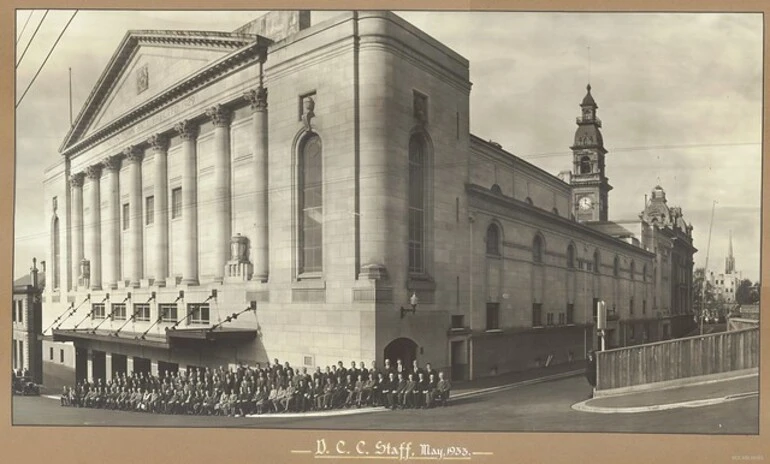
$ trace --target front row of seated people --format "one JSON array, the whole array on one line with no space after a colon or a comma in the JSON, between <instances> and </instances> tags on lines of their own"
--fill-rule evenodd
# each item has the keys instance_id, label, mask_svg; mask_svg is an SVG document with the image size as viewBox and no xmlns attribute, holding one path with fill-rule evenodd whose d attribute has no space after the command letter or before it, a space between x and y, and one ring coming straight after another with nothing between
<instances>
[{"instance_id":1,"label":"front row of seated people","mask_svg":"<svg viewBox=\"0 0 770 464\"><path fill-rule=\"evenodd\" d=\"M71 406L170 414L219 415L236 416L265 413L318 411L351 407L382 406L392 409L427 408L447 405L451 387L443 372L426 369L391 369L386 361L386 370L335 370L338 376L322 373L319 368L313 376L305 371L295 374L286 362L286 369L276 362L281 372L264 369L239 368L238 372L215 370L213 376L209 370L180 375L167 373L161 378L146 374L118 377L117 381L82 383L73 388L65 387L61 397L61 406Z\"/></svg>"}]
</instances>

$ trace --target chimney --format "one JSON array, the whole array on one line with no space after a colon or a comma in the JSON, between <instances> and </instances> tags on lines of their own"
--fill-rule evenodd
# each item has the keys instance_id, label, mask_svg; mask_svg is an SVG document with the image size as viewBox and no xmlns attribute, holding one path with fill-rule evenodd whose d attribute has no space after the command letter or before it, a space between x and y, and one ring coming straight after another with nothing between
<instances>
[{"instance_id":1,"label":"chimney","mask_svg":"<svg viewBox=\"0 0 770 464\"><path fill-rule=\"evenodd\" d=\"M41 261L40 263L41 267L41 272L45 274L46 272L46 261L42 260Z\"/></svg>"},{"instance_id":2,"label":"chimney","mask_svg":"<svg viewBox=\"0 0 770 464\"><path fill-rule=\"evenodd\" d=\"M33 265L31 269L30 268L31 278L31 284L33 288L37 288L38 286L38 270L36 264L36 258L33 257Z\"/></svg>"}]
</instances>

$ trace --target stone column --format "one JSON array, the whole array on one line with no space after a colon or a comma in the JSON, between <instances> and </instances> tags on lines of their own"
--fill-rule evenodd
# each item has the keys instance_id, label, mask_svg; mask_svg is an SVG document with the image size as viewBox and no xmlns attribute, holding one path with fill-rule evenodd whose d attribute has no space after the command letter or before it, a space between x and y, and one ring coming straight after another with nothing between
<instances>
[{"instance_id":1,"label":"stone column","mask_svg":"<svg viewBox=\"0 0 770 464\"><path fill-rule=\"evenodd\" d=\"M86 377L91 383L94 379L93 374L94 374L93 369L93 350L89 349L87 349L87 364Z\"/></svg>"},{"instance_id":2,"label":"stone column","mask_svg":"<svg viewBox=\"0 0 770 464\"><path fill-rule=\"evenodd\" d=\"M105 382L112 380L112 353L106 351L105 356Z\"/></svg>"},{"instance_id":3,"label":"stone column","mask_svg":"<svg viewBox=\"0 0 770 464\"><path fill-rule=\"evenodd\" d=\"M125 254L127 267L127 272L131 287L139 287L143 274L143 238L142 203L143 197L142 192L141 163L143 156L142 150L135 146L125 148L124 154L129 165L129 170L126 183L129 196L129 231L128 248Z\"/></svg>"},{"instance_id":4,"label":"stone column","mask_svg":"<svg viewBox=\"0 0 770 464\"><path fill-rule=\"evenodd\" d=\"M230 112L220 104L208 109L206 113L214 125L214 167L213 214L211 219L212 235L211 245L213 252L214 280L222 282L225 271L225 266L228 260L231 235L231 203L230 134L229 128L230 122Z\"/></svg>"},{"instance_id":5,"label":"stone column","mask_svg":"<svg viewBox=\"0 0 770 464\"><path fill-rule=\"evenodd\" d=\"M105 159L102 163L106 171L105 182L105 194L107 201L106 215L102 232L102 253L104 277L103 286L107 288L117 288L117 281L121 279L120 271L121 267L120 236L120 203L118 181L120 162L120 156L112 156Z\"/></svg>"},{"instance_id":6,"label":"stone column","mask_svg":"<svg viewBox=\"0 0 770 464\"><path fill-rule=\"evenodd\" d=\"M165 280L168 275L169 244L168 213L167 163L168 139L164 136L156 133L148 141L154 151L155 180L154 185L154 232L155 242L154 281L156 286L165 286Z\"/></svg>"},{"instance_id":7,"label":"stone column","mask_svg":"<svg viewBox=\"0 0 770 464\"><path fill-rule=\"evenodd\" d=\"M102 287L101 270L101 204L100 189L101 165L96 165L87 167L85 173L91 183L89 205L91 212L91 220L89 226L89 235L90 241L89 246L90 276L90 288L93 290L101 290Z\"/></svg>"},{"instance_id":8,"label":"stone column","mask_svg":"<svg viewBox=\"0 0 770 464\"><path fill-rule=\"evenodd\" d=\"M134 369L134 360L133 356L126 356L126 377L130 376Z\"/></svg>"},{"instance_id":9,"label":"stone column","mask_svg":"<svg viewBox=\"0 0 770 464\"><path fill-rule=\"evenodd\" d=\"M72 242L73 246L72 259L72 269L73 281L72 285L73 291L79 287L80 263L84 256L83 203L83 190L82 192L84 173L77 173L70 176L70 180L72 200L72 234L73 238Z\"/></svg>"},{"instance_id":10,"label":"stone column","mask_svg":"<svg viewBox=\"0 0 770 464\"><path fill-rule=\"evenodd\" d=\"M150 367L150 371L151 375L158 377L158 361L156 360L151 360Z\"/></svg>"},{"instance_id":11,"label":"stone column","mask_svg":"<svg viewBox=\"0 0 770 464\"><path fill-rule=\"evenodd\" d=\"M181 234L182 250L182 283L186 285L198 285L198 245L197 222L197 167L196 140L198 128L188 121L184 121L177 124L175 128L182 140L182 230Z\"/></svg>"},{"instance_id":12,"label":"stone column","mask_svg":"<svg viewBox=\"0 0 770 464\"><path fill-rule=\"evenodd\" d=\"M256 214L255 223L255 234L252 249L252 260L254 264L254 273L252 279L264 282L268 281L269 267L268 188L268 129L267 90L261 86L256 90L252 90L245 95L254 111L253 118L254 146L253 145L254 162L255 210Z\"/></svg>"}]
</instances>

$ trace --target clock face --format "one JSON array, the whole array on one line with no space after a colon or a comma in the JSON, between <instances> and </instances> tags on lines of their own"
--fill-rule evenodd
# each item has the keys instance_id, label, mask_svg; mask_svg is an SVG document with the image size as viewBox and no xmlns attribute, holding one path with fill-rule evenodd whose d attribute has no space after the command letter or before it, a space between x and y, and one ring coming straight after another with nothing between
<instances>
[{"instance_id":1,"label":"clock face","mask_svg":"<svg viewBox=\"0 0 770 464\"><path fill-rule=\"evenodd\" d=\"M592 208L593 206L593 202L591 198L587 196L586 197L582 197L579 201L579 206L581 210L588 210Z\"/></svg>"}]
</instances>

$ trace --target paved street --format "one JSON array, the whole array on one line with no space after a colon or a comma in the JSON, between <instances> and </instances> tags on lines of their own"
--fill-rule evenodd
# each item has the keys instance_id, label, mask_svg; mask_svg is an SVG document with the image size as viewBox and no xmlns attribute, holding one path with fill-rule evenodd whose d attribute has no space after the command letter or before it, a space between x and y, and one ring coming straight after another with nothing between
<instances>
[{"instance_id":1,"label":"paved street","mask_svg":"<svg viewBox=\"0 0 770 464\"><path fill-rule=\"evenodd\" d=\"M264 417L246 418L171 416L60 407L57 400L33 397L14 397L13 419L15 425L30 424L116 426L164 426L288 428L323 429L472 431L607 432L718 434L758 434L758 400L756 396L707 407L632 414L598 414L571 410L572 405L590 397L590 388L583 377L576 376L542 383L516 387L508 390L470 398L456 400L452 406L430 410L381 411L343 416L307 418Z\"/></svg>"}]
</instances>

